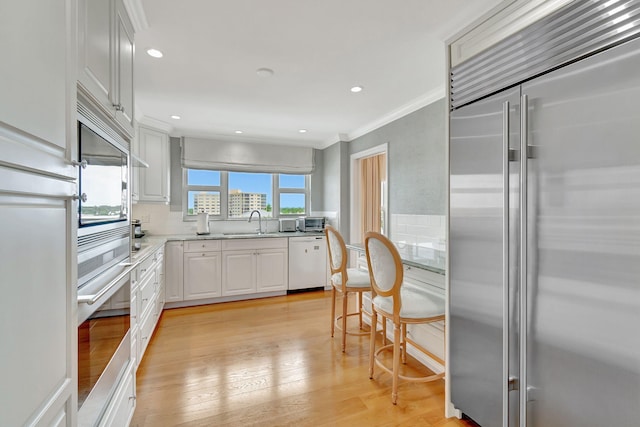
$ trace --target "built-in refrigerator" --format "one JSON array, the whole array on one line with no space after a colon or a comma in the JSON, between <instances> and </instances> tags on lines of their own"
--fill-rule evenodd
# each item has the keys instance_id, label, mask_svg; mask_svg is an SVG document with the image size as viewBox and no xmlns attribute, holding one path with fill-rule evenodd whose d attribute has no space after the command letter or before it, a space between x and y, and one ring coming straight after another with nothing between
<instances>
[{"instance_id":1,"label":"built-in refrigerator","mask_svg":"<svg viewBox=\"0 0 640 427\"><path fill-rule=\"evenodd\" d=\"M575 2L543 23L548 30L533 27L472 63L452 72L449 153L450 157L449 280L450 289L449 344L451 401L457 409L483 427L506 426L552 427L556 426L625 427L640 426L640 41L637 37L638 2L583 2ZM557 47L558 57L571 48L575 50L559 59L535 59L561 44L556 39L571 31L588 31L586 13L592 14L594 32L584 37L583 44L601 36L600 46ZM522 73L504 58L512 45L511 54L524 56ZM485 93L473 94L472 72L478 75ZM574 26L567 24L569 12L575 17Z\"/></svg>"}]
</instances>

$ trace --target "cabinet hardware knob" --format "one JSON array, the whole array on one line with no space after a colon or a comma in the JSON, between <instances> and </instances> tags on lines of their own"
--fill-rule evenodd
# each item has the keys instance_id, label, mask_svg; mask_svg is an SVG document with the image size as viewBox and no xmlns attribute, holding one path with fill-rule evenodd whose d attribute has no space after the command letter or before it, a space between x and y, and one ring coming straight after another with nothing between
<instances>
[{"instance_id":1,"label":"cabinet hardware knob","mask_svg":"<svg viewBox=\"0 0 640 427\"><path fill-rule=\"evenodd\" d=\"M118 103L120 104L113 104L114 107L116 111L120 111L120 112L124 113L125 109L123 105L122 107L122 104Z\"/></svg>"},{"instance_id":2,"label":"cabinet hardware knob","mask_svg":"<svg viewBox=\"0 0 640 427\"><path fill-rule=\"evenodd\" d=\"M73 200L82 200L80 201L85 202L89 199L88 198L85 192L80 195L74 194L72 197Z\"/></svg>"},{"instance_id":3,"label":"cabinet hardware knob","mask_svg":"<svg viewBox=\"0 0 640 427\"><path fill-rule=\"evenodd\" d=\"M81 161L74 161L76 160L71 161L71 164L76 167L79 166L83 169L87 169L86 168L88 164L85 158Z\"/></svg>"},{"instance_id":4,"label":"cabinet hardware knob","mask_svg":"<svg viewBox=\"0 0 640 427\"><path fill-rule=\"evenodd\" d=\"M134 400L134 402L137 398L135 395L133 395L129 397L129 400Z\"/></svg>"}]
</instances>

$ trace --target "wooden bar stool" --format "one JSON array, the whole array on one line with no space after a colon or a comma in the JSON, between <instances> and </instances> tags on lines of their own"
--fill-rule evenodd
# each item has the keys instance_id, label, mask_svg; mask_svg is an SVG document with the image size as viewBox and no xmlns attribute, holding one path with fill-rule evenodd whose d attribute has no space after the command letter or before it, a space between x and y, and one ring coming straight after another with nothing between
<instances>
[{"instance_id":1,"label":"wooden bar stool","mask_svg":"<svg viewBox=\"0 0 640 427\"><path fill-rule=\"evenodd\" d=\"M400 360L406 364L406 347L407 343L406 332L407 324L429 323L444 320L445 316L445 304L444 299L426 292L420 292L407 287L403 287L403 271L401 258L397 250L391 241L380 233L368 232L365 236L365 248L372 290L372 312L371 317L369 378L373 378L374 364L392 375L392 403L397 404L398 384L399 379L416 382L427 382L436 380L444 377L444 373L422 376L407 376L399 374ZM382 316L382 321L386 324L387 319L393 322L394 334L393 343L386 346L383 340L383 346L376 350L376 328L378 315ZM393 353L393 363L391 369L381 361L380 353L392 349ZM419 349L443 364L442 360L423 348Z\"/></svg>"},{"instance_id":2,"label":"wooden bar stool","mask_svg":"<svg viewBox=\"0 0 640 427\"><path fill-rule=\"evenodd\" d=\"M345 352L346 346L346 335L367 335L369 332L363 331L362 312L362 293L367 292L371 290L369 273L353 268L347 268L348 262L347 250L343 239L340 233L334 228L330 226L326 226L325 231L329 256L329 262L331 274L332 295L331 316L331 337L333 337L335 328L342 331L342 352ZM356 312L348 313L348 297L349 293L355 293L358 295L357 306L358 308ZM350 316L359 316L359 331L347 330L347 318ZM336 317L336 296L337 292L342 293L342 314Z\"/></svg>"}]
</instances>

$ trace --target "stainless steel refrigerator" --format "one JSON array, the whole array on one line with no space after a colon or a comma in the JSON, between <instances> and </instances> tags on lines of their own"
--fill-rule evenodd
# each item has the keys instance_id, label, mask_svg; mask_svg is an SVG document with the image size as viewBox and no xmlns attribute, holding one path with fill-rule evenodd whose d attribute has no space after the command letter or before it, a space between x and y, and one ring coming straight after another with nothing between
<instances>
[{"instance_id":1,"label":"stainless steel refrigerator","mask_svg":"<svg viewBox=\"0 0 640 427\"><path fill-rule=\"evenodd\" d=\"M450 209L449 242L450 270L449 364L452 404L483 427L506 426L552 427L556 426L623 427L640 426L640 39L629 33L621 37L551 69L523 76L519 82L491 83L500 89L471 102L453 100L450 116ZM488 60L486 77L496 62ZM637 2L632 17L638 19ZM532 49L524 48L524 55L532 54ZM536 66L534 58L526 63Z\"/></svg>"}]
</instances>

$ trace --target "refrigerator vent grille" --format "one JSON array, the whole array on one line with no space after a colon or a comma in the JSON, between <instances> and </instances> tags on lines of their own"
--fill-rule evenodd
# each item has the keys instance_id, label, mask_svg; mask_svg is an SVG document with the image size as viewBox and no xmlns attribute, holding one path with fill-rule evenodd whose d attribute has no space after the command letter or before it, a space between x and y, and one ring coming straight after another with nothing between
<instances>
[{"instance_id":1,"label":"refrigerator vent grille","mask_svg":"<svg viewBox=\"0 0 640 427\"><path fill-rule=\"evenodd\" d=\"M573 2L468 60L450 70L450 101L452 110L572 62L640 36L640 0L622 0L616 1L591 0Z\"/></svg>"}]
</instances>

